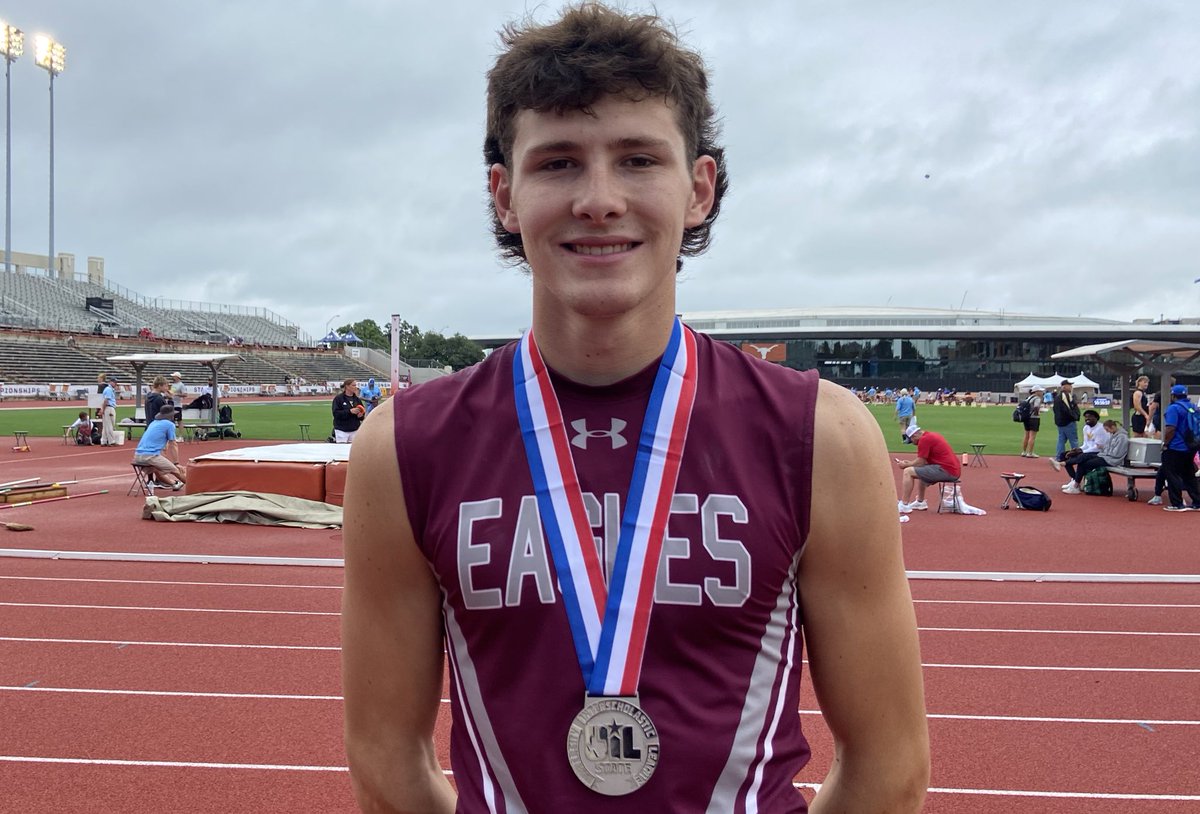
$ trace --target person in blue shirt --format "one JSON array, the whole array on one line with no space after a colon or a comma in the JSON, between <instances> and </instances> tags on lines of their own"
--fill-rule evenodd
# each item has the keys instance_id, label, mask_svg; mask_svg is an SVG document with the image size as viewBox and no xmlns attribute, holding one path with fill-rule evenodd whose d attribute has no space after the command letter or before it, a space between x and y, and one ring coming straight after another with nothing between
<instances>
[{"instance_id":1,"label":"person in blue shirt","mask_svg":"<svg viewBox=\"0 0 1200 814\"><path fill-rule=\"evenodd\" d=\"M179 466L179 450L174 422L174 406L165 403L147 427L135 451L133 458L133 464L154 468L157 482L164 484L177 491L183 488L186 478ZM162 453L169 448L171 459L166 458Z\"/></svg>"},{"instance_id":2,"label":"person in blue shirt","mask_svg":"<svg viewBox=\"0 0 1200 814\"><path fill-rule=\"evenodd\" d=\"M381 398L382 392L375 379L372 377L368 379L367 386L360 390L360 397L364 404L367 414L369 414L379 403Z\"/></svg>"},{"instance_id":3,"label":"person in blue shirt","mask_svg":"<svg viewBox=\"0 0 1200 814\"><path fill-rule=\"evenodd\" d=\"M116 415L117 397L115 387L117 381L115 377L102 375L101 379L103 402L100 412L102 421L101 445L117 445L116 426Z\"/></svg>"},{"instance_id":4,"label":"person in blue shirt","mask_svg":"<svg viewBox=\"0 0 1200 814\"><path fill-rule=\"evenodd\" d=\"M1188 448L1185 435L1188 424L1188 413L1198 409L1189 399L1186 385L1176 384L1171 387L1171 402L1164 415L1161 469L1166 473L1167 489L1170 505L1163 508L1167 511L1184 511L1190 508L1184 506L1182 492L1187 490L1191 503L1190 510L1200 510L1200 488L1195 473L1194 452Z\"/></svg>"},{"instance_id":5,"label":"person in blue shirt","mask_svg":"<svg viewBox=\"0 0 1200 814\"><path fill-rule=\"evenodd\" d=\"M915 403L907 388L902 388L899 392L899 396L896 400L895 405L895 416L901 430L902 434L915 419Z\"/></svg>"}]
</instances>

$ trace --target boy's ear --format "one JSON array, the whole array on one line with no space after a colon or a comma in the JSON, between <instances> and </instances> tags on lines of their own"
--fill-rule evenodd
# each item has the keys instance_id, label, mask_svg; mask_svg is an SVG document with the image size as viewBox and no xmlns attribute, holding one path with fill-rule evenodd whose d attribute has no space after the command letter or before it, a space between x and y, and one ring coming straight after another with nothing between
<instances>
[{"instance_id":1,"label":"boy's ear","mask_svg":"<svg viewBox=\"0 0 1200 814\"><path fill-rule=\"evenodd\" d=\"M504 228L511 233L520 234L519 218L512 204L511 184L507 168L501 164L493 164L489 172L489 187L497 216Z\"/></svg>"}]
</instances>

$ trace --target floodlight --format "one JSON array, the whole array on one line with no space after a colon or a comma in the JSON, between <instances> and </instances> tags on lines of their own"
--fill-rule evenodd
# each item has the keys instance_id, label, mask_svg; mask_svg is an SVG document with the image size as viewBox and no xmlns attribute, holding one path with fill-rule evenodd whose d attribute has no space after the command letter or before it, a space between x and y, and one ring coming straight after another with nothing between
<instances>
[{"instance_id":1,"label":"floodlight","mask_svg":"<svg viewBox=\"0 0 1200 814\"><path fill-rule=\"evenodd\" d=\"M0 21L0 52L9 62L14 61L23 54L24 40L24 35L23 31L10 24Z\"/></svg>"},{"instance_id":2,"label":"floodlight","mask_svg":"<svg viewBox=\"0 0 1200 814\"><path fill-rule=\"evenodd\" d=\"M65 46L44 35L37 35L35 39L35 64L55 75L61 74L65 69Z\"/></svg>"}]
</instances>

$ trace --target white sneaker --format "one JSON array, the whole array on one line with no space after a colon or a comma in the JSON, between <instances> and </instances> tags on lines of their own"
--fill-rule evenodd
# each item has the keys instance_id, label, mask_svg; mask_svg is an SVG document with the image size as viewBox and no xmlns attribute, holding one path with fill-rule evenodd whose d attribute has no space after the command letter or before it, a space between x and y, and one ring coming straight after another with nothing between
<instances>
[{"instance_id":1,"label":"white sneaker","mask_svg":"<svg viewBox=\"0 0 1200 814\"><path fill-rule=\"evenodd\" d=\"M1148 505L1161 505L1163 501L1161 497L1156 495L1149 499L1147 502Z\"/></svg>"},{"instance_id":2,"label":"white sneaker","mask_svg":"<svg viewBox=\"0 0 1200 814\"><path fill-rule=\"evenodd\" d=\"M1082 494L1082 492L1078 486L1072 481L1072 482L1063 488L1063 492L1066 494Z\"/></svg>"},{"instance_id":3,"label":"white sneaker","mask_svg":"<svg viewBox=\"0 0 1200 814\"><path fill-rule=\"evenodd\" d=\"M1036 459L1036 458L1040 458L1040 456L1033 452L1028 453L1028 457Z\"/></svg>"},{"instance_id":4,"label":"white sneaker","mask_svg":"<svg viewBox=\"0 0 1200 814\"><path fill-rule=\"evenodd\" d=\"M1062 463L1056 459L1048 459L1051 466L1057 471L1062 471Z\"/></svg>"},{"instance_id":5,"label":"white sneaker","mask_svg":"<svg viewBox=\"0 0 1200 814\"><path fill-rule=\"evenodd\" d=\"M928 505L927 501L923 500L914 501L908 505L911 510L924 511L928 510Z\"/></svg>"},{"instance_id":6,"label":"white sneaker","mask_svg":"<svg viewBox=\"0 0 1200 814\"><path fill-rule=\"evenodd\" d=\"M912 512L912 508L910 504L908 504L903 501L898 501L898 510L900 514L909 514Z\"/></svg>"}]
</instances>

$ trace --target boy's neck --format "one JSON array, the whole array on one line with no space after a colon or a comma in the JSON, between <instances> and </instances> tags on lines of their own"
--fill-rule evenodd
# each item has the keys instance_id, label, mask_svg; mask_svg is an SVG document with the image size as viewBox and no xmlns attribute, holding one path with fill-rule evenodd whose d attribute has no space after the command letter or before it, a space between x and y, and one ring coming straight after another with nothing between
<instances>
[{"instance_id":1,"label":"boy's neck","mask_svg":"<svg viewBox=\"0 0 1200 814\"><path fill-rule=\"evenodd\" d=\"M581 319L540 320L534 313L534 330L540 352L547 365L558 373L580 384L597 386L611 384L633 375L661 357L666 348L673 325L674 313L648 318L643 314L601 320Z\"/></svg>"}]
</instances>

